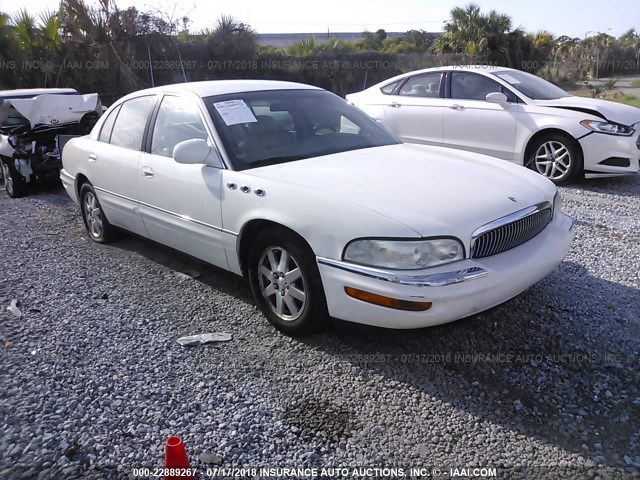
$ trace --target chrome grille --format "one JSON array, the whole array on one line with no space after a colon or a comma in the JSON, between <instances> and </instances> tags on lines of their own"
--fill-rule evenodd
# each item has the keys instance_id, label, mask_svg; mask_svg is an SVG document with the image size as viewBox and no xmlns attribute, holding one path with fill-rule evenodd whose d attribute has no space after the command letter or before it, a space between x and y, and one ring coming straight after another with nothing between
<instances>
[{"instance_id":1,"label":"chrome grille","mask_svg":"<svg viewBox=\"0 0 640 480\"><path fill-rule=\"evenodd\" d=\"M472 258L484 258L498 254L516 247L526 242L536 236L545 228L552 218L552 212L551 208L545 208L524 217L485 232L476 237L472 245Z\"/></svg>"}]
</instances>

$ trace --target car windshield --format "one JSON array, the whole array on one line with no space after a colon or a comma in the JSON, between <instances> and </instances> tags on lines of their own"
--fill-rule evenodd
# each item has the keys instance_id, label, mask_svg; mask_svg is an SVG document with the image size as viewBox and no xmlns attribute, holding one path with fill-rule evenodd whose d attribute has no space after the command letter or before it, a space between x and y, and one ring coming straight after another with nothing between
<instances>
[{"instance_id":1,"label":"car windshield","mask_svg":"<svg viewBox=\"0 0 640 480\"><path fill-rule=\"evenodd\" d=\"M550 100L572 96L571 94L551 83L539 77L525 72L513 70L504 70L491 73L510 84L513 88L519 91L526 96L534 100Z\"/></svg>"},{"instance_id":2,"label":"car windshield","mask_svg":"<svg viewBox=\"0 0 640 480\"><path fill-rule=\"evenodd\" d=\"M319 90L277 90L239 93L208 97L204 100L234 169L241 170L354 150L401 143L369 117L334 94Z\"/></svg>"}]
</instances>

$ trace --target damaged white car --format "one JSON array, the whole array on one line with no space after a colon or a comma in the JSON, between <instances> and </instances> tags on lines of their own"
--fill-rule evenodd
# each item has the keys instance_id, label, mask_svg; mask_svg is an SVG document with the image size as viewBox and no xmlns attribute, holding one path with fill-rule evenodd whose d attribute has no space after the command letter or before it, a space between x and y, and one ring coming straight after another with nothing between
<instances>
[{"instance_id":1,"label":"damaged white car","mask_svg":"<svg viewBox=\"0 0 640 480\"><path fill-rule=\"evenodd\" d=\"M0 91L0 178L8 195L14 198L26 196L28 184L58 180L61 167L61 152L66 141L73 137L88 134L102 113L102 106L97 93L83 95L71 88L57 89L50 88Z\"/></svg>"},{"instance_id":2,"label":"damaged white car","mask_svg":"<svg viewBox=\"0 0 640 480\"><path fill-rule=\"evenodd\" d=\"M640 109L615 102L574 96L542 78L515 69L474 65L442 67L415 71L392 78L358 93L348 95L346 100L361 109L406 142L449 147L488 155L530 168L560 185L582 176L588 178L635 174L640 169Z\"/></svg>"}]
</instances>

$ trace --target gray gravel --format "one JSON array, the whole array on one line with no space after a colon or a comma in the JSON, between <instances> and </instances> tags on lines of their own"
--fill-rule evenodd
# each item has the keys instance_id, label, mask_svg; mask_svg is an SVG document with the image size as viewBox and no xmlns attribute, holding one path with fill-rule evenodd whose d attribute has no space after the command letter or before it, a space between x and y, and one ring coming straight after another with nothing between
<instances>
[{"instance_id":1,"label":"gray gravel","mask_svg":"<svg viewBox=\"0 0 640 480\"><path fill-rule=\"evenodd\" d=\"M135 467L162 467L164 441L169 434L182 435L194 467L335 467L378 466L408 468L436 466L442 469L480 466L497 467L500 478L640 478L640 177L588 181L563 190L565 209L576 221L577 237L565 262L550 276L510 302L475 317L444 326L416 331L387 331L338 322L327 332L307 339L291 339L274 331L255 307L242 280L132 236L109 246L99 245L87 239L78 210L61 190L51 189L17 201L0 194L0 341L0 479L96 479L129 478ZM208 332L232 332L231 342L186 348L175 343L179 336ZM15 298L22 313L20 319L6 309Z\"/></svg>"}]
</instances>

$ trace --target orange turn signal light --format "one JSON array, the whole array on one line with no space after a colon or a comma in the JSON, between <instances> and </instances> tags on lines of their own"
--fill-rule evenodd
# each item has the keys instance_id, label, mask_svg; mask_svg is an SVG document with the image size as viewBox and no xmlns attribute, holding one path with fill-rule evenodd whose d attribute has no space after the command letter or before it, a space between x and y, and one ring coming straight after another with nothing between
<instances>
[{"instance_id":1,"label":"orange turn signal light","mask_svg":"<svg viewBox=\"0 0 640 480\"><path fill-rule=\"evenodd\" d=\"M350 287L345 287L344 289L346 294L353 298L369 303L398 310L409 311L424 311L429 310L432 306L432 302L416 302L392 298L364 291Z\"/></svg>"}]
</instances>

